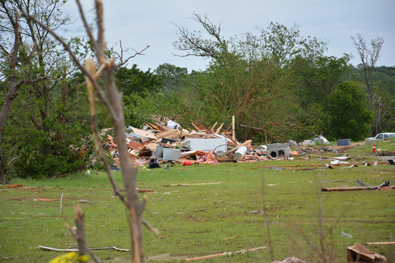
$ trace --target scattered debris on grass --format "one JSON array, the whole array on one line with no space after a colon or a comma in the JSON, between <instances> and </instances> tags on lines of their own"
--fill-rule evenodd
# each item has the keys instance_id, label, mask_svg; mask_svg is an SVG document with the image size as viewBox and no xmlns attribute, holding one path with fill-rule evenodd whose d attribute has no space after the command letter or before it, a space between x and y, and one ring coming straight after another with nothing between
<instances>
[{"instance_id":1,"label":"scattered debris on grass","mask_svg":"<svg viewBox=\"0 0 395 263\"><path fill-rule=\"evenodd\" d=\"M14 184L10 185L2 185L1 184L0 189L11 188L17 188L22 187L22 184Z\"/></svg>"},{"instance_id":2,"label":"scattered debris on grass","mask_svg":"<svg viewBox=\"0 0 395 263\"><path fill-rule=\"evenodd\" d=\"M252 140L240 142L231 135L234 130L225 130L223 122L216 130L216 123L209 128L191 123L194 128L193 130L187 130L178 125L170 125L160 121L153 123L148 123L141 129L130 126L125 128L125 135L128 148L129 159L132 164L142 166L147 170L155 168L163 168L169 170L176 164L187 166L198 164L213 164L229 162L239 163L264 161L305 159L309 160L313 157L323 161L332 161L329 168L338 165L347 164L352 165L346 162L354 157L346 156L329 157L317 155L317 153L331 152L339 154L362 144L363 143L350 143L349 139L338 140L337 145L331 146L328 140L321 135L311 140L306 140L301 144L291 140L286 143L275 143L266 145L252 146ZM119 155L117 149L117 143L112 135L114 131L113 127L101 130L102 146L107 156L113 159L114 163L110 170L120 171ZM93 166L97 161L97 155L93 152L89 158ZM302 156L297 158L293 156Z\"/></svg>"},{"instance_id":3,"label":"scattered debris on grass","mask_svg":"<svg viewBox=\"0 0 395 263\"><path fill-rule=\"evenodd\" d=\"M395 188L395 186L390 186L390 182L389 181L385 181L381 184L377 186L375 186L365 183L361 182L358 178L356 181L360 186L358 187L348 187L350 186L334 187L326 188L322 187L321 190L322 192L341 191L348 191L367 190L375 190L373 191L382 190L394 190Z\"/></svg>"},{"instance_id":4,"label":"scattered debris on grass","mask_svg":"<svg viewBox=\"0 0 395 263\"><path fill-rule=\"evenodd\" d=\"M182 260L182 262L184 262L195 261L204 259L217 257L224 256L229 256L235 254L240 254L238 253L244 254L249 252L258 251L256 250L266 249L266 247L257 247L259 248L255 248L249 249L241 250L233 252L225 252L217 254L209 255L200 257L190 258Z\"/></svg>"},{"instance_id":5,"label":"scattered debris on grass","mask_svg":"<svg viewBox=\"0 0 395 263\"><path fill-rule=\"evenodd\" d=\"M78 248L73 248L63 249L48 247L39 245L39 248L48 251L66 252L78 252ZM110 247L89 247L89 249L94 250L114 250L124 252L130 252L130 250L128 249L124 249L118 248L114 246Z\"/></svg>"},{"instance_id":6,"label":"scattered debris on grass","mask_svg":"<svg viewBox=\"0 0 395 263\"><path fill-rule=\"evenodd\" d=\"M295 257L290 257L288 258L287 258L282 261L275 261L271 263L304 263L306 262Z\"/></svg>"},{"instance_id":7,"label":"scattered debris on grass","mask_svg":"<svg viewBox=\"0 0 395 263\"><path fill-rule=\"evenodd\" d=\"M366 245L395 245L395 242L366 242Z\"/></svg>"},{"instance_id":8,"label":"scattered debris on grass","mask_svg":"<svg viewBox=\"0 0 395 263\"><path fill-rule=\"evenodd\" d=\"M369 251L369 250L357 242L354 245L347 248L347 262L350 263L383 263L387 262L386 258L380 254Z\"/></svg>"}]
</instances>

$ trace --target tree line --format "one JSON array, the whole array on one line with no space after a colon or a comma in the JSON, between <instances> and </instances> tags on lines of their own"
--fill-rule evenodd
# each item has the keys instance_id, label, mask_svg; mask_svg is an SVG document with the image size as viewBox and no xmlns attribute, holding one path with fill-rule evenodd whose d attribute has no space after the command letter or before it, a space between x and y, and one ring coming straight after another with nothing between
<instances>
[{"instance_id":1,"label":"tree line","mask_svg":"<svg viewBox=\"0 0 395 263\"><path fill-rule=\"evenodd\" d=\"M225 123L225 128L230 128L232 115L236 117L236 133L239 140L251 139L259 143L306 139L321 134L330 139L344 139L361 140L378 132L395 130L394 114L395 106L395 67L376 66L384 40L380 38L372 40L371 45L366 45L365 40L359 35L349 40L354 42L361 63L355 67L350 64L350 55L345 54L341 57L325 56L327 43L313 37L302 37L298 26L289 27L273 22L266 28L261 28L255 33L247 32L243 35L226 38L221 34L221 25L215 25L205 16L194 14L194 20L207 36L202 35L199 30L192 31L177 25L179 38L173 45L179 56L193 56L208 60L209 64L205 70L188 72L188 69L165 63L152 70L142 71L137 65L127 66L128 59L123 58L124 49L118 52L113 48L105 49L108 57L116 57L120 62L115 71L115 80L123 95L122 99L126 124L138 127L154 120L159 116L167 116L187 128L193 122L208 126L216 122ZM91 162L91 157L97 154L91 137L88 95L84 76L70 57L47 32L25 16L19 16L22 12L36 18L49 28L57 29L70 22L70 17L61 12L62 2L49 0L35 1L0 1L0 46L1 50L0 99L0 174L3 180L8 176L35 177L51 177L85 169L89 165L101 169L100 164ZM82 64L88 56L97 59L91 41L77 38L64 39ZM113 126L108 110L102 103L97 102L96 121L99 129ZM105 85L100 78L97 83Z\"/></svg>"}]
</instances>

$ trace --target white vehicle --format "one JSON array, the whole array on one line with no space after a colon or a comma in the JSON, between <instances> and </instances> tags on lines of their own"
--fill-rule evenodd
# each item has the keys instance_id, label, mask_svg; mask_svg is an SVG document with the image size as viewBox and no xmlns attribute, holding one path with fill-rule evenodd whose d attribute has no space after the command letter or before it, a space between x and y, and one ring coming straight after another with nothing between
<instances>
[{"instance_id":1,"label":"white vehicle","mask_svg":"<svg viewBox=\"0 0 395 263\"><path fill-rule=\"evenodd\" d=\"M383 132L385 133L380 133L378 134L374 137L367 138L370 140L368 141L381 140L386 139L395 138L395 132Z\"/></svg>"}]
</instances>

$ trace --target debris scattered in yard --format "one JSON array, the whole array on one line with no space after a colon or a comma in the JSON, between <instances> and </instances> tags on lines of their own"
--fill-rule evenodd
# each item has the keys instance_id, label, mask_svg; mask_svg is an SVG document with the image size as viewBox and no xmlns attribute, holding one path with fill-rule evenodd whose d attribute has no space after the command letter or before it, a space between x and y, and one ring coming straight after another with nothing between
<instances>
[{"instance_id":1,"label":"debris scattered in yard","mask_svg":"<svg viewBox=\"0 0 395 263\"><path fill-rule=\"evenodd\" d=\"M48 251L66 252L78 252L78 248L73 248L63 249L48 247L39 245L39 248ZM128 249L123 249L112 246L110 247L91 247L88 249L95 250L114 250L124 252L130 252L130 250Z\"/></svg>"},{"instance_id":2,"label":"debris scattered in yard","mask_svg":"<svg viewBox=\"0 0 395 263\"><path fill-rule=\"evenodd\" d=\"M395 242L367 242L366 245L395 245Z\"/></svg>"},{"instance_id":3,"label":"debris scattered in yard","mask_svg":"<svg viewBox=\"0 0 395 263\"><path fill-rule=\"evenodd\" d=\"M181 261L184 262L195 261L204 259L217 257L224 256L229 256L235 254L240 254L238 253L244 254L249 252L258 251L256 250L266 249L266 247L257 247L259 248L255 248L249 249L241 250L233 252L225 252L217 254L209 255L200 257L190 258Z\"/></svg>"},{"instance_id":4,"label":"debris scattered in yard","mask_svg":"<svg viewBox=\"0 0 395 263\"><path fill-rule=\"evenodd\" d=\"M275 261L271 263L304 263L306 262L295 257L289 257L291 258L287 258L282 261Z\"/></svg>"},{"instance_id":5,"label":"debris scattered in yard","mask_svg":"<svg viewBox=\"0 0 395 263\"><path fill-rule=\"evenodd\" d=\"M369 251L369 250L357 242L354 245L347 248L347 262L350 263L383 263L387 262L386 258L380 254Z\"/></svg>"},{"instance_id":6,"label":"debris scattered in yard","mask_svg":"<svg viewBox=\"0 0 395 263\"><path fill-rule=\"evenodd\" d=\"M390 186L390 182L389 181L385 181L381 184L377 186L375 186L365 183L361 182L358 178L356 181L360 186L358 187L353 187L345 186L341 187L321 188L322 193L323 192L336 191L348 191L367 190L375 190L373 191L382 190L394 190L395 188L395 186Z\"/></svg>"},{"instance_id":7,"label":"debris scattered in yard","mask_svg":"<svg viewBox=\"0 0 395 263\"><path fill-rule=\"evenodd\" d=\"M0 189L11 188L17 188L22 187L22 184L14 184L10 185L2 185L1 184Z\"/></svg>"},{"instance_id":8,"label":"debris scattered in yard","mask_svg":"<svg viewBox=\"0 0 395 263\"><path fill-rule=\"evenodd\" d=\"M350 139L338 140L337 145L331 146L328 140L321 135L311 140L306 140L300 144L290 139L287 143L274 143L266 145L253 146L252 140L240 142L232 136L233 129L228 131L223 128L223 123L216 129L217 122L209 128L191 123L194 128L193 130L186 130L176 123L168 120L171 125L157 122L153 123L148 123L141 129L130 126L125 128L125 133L128 149L130 162L147 170L157 168L163 168L169 170L176 164L187 166L198 164L214 164L228 162L239 163L278 160L287 160L304 159L309 160L315 157L319 160L329 162L316 165L331 168L338 165L348 164L354 167L359 163L352 164L347 162L353 158L349 156L338 156L330 157L319 155L319 153L330 152L339 154L362 144L356 143L350 143ZM101 130L102 146L107 156L113 159L111 170L116 171L120 170L119 155L117 151L117 143L112 135L114 130L110 128ZM92 164L98 163L93 152L90 157ZM270 169L282 169L272 165ZM309 168L299 170L313 170ZM370 166L363 162L364 166ZM296 158L292 156L302 156Z\"/></svg>"}]
</instances>

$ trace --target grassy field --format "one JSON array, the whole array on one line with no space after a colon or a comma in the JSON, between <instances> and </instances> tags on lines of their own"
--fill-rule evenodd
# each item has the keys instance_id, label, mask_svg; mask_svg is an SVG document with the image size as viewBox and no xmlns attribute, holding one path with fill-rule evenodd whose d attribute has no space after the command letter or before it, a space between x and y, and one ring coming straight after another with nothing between
<instances>
[{"instance_id":1,"label":"grassy field","mask_svg":"<svg viewBox=\"0 0 395 263\"><path fill-rule=\"evenodd\" d=\"M313 262L323 262L319 256L321 249L318 229L320 196L322 208L323 238L325 252L333 258L332 262L346 262L346 248L357 242L363 244L367 242L393 241L395 234L395 191L319 192L321 183L324 187L357 186L356 179L376 186L386 180L395 185L395 165L360 166L352 168L316 169L312 171L295 171L270 169L262 166L287 164L316 164L324 162L311 157L311 160L273 161L246 163L227 163L212 165L175 166L169 169L140 169L138 176L138 189L153 189L154 193L147 194L148 202L143 218L161 231L158 236L144 228L144 250L147 257L163 254L214 253L267 246L265 250L209 259L201 262L271 262L269 245L272 244L274 260L281 260L292 255ZM120 248L131 248L126 212L120 201L115 198L105 173L77 174L49 180L30 180L14 179L12 183L24 185L27 189L20 188L0 191L0 262L46 262L63 253L39 250L39 245L66 249L77 245L64 226L66 221L73 225L74 207L79 204L86 216L86 233L89 246L96 247L114 246ZM106 262L122 261L130 258L129 253L109 250L96 252ZM357 161L381 159L363 154L371 152L371 145L357 147L349 152ZM375 245L368 248L387 257L388 262L395 262L394 245ZM376 143L376 149L395 151L395 142L385 143ZM267 213L271 238L269 243L263 212L264 208ZM59 201L45 202L33 199L60 199L63 192L62 214ZM163 262L180 262L180 258L163 258ZM114 176L121 187L121 172L115 172ZM342 232L353 235L345 237ZM79 203L82 199L89 203ZM334 156L327 152L325 156Z\"/></svg>"}]
</instances>

